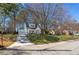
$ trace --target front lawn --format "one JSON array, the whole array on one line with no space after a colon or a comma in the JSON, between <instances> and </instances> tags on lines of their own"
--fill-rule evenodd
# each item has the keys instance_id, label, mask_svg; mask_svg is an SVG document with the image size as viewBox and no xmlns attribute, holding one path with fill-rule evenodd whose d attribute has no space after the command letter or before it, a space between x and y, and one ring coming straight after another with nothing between
<instances>
[{"instance_id":1,"label":"front lawn","mask_svg":"<svg viewBox=\"0 0 79 59\"><path fill-rule=\"evenodd\" d=\"M44 34L46 35L36 34L30 34L29 33L28 38L32 43L37 44L45 44L53 42L55 42L59 41L59 38L55 37L57 36L48 35Z\"/></svg>"},{"instance_id":2,"label":"front lawn","mask_svg":"<svg viewBox=\"0 0 79 59\"><path fill-rule=\"evenodd\" d=\"M62 41L71 40L79 39L79 36L67 35L50 35L44 34L46 35L36 34L30 34L27 36L30 41L35 44L44 44L56 42ZM9 34L5 34L1 35L0 33L0 45L2 45L1 37L2 38L3 36L3 46L5 46L5 47L9 46L15 42L15 39L17 35Z\"/></svg>"},{"instance_id":3,"label":"front lawn","mask_svg":"<svg viewBox=\"0 0 79 59\"><path fill-rule=\"evenodd\" d=\"M48 35L44 34L46 35L36 34L30 34L29 33L28 38L32 43L39 44L45 44L55 42L63 41L72 40L79 39L79 36L67 35Z\"/></svg>"},{"instance_id":4,"label":"front lawn","mask_svg":"<svg viewBox=\"0 0 79 59\"><path fill-rule=\"evenodd\" d=\"M0 34L0 38L1 37L8 39L12 39L11 40L15 38L16 38L17 34L2 34L4 35Z\"/></svg>"},{"instance_id":5,"label":"front lawn","mask_svg":"<svg viewBox=\"0 0 79 59\"><path fill-rule=\"evenodd\" d=\"M59 38L59 42L60 41L72 40L79 39L79 36L69 35L57 35L55 36Z\"/></svg>"}]
</instances>

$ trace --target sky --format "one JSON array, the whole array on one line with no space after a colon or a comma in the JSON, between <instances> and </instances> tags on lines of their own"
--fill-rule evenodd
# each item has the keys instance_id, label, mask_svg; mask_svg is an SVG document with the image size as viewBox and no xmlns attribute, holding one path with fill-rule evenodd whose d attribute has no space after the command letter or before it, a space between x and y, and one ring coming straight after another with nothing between
<instances>
[{"instance_id":1,"label":"sky","mask_svg":"<svg viewBox=\"0 0 79 59\"><path fill-rule=\"evenodd\" d=\"M64 3L64 7L66 8L68 14L73 17L73 18L79 22L79 3Z\"/></svg>"},{"instance_id":2,"label":"sky","mask_svg":"<svg viewBox=\"0 0 79 59\"><path fill-rule=\"evenodd\" d=\"M68 11L68 15L69 14L79 22L79 3L65 3L64 5L66 9Z\"/></svg>"},{"instance_id":3,"label":"sky","mask_svg":"<svg viewBox=\"0 0 79 59\"><path fill-rule=\"evenodd\" d=\"M70 15L79 22L79 3L64 3L64 6L67 11L68 14Z\"/></svg>"}]
</instances>

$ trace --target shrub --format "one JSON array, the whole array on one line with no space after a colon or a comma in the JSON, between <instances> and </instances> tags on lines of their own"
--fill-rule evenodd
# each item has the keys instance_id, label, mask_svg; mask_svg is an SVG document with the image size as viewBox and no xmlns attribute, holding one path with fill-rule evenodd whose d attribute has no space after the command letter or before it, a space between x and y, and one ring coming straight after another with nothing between
<instances>
[{"instance_id":1,"label":"shrub","mask_svg":"<svg viewBox=\"0 0 79 59\"><path fill-rule=\"evenodd\" d=\"M30 34L27 36L30 41L36 44L41 44L45 43L56 42L60 40L56 37L51 35L47 35L35 34Z\"/></svg>"},{"instance_id":2,"label":"shrub","mask_svg":"<svg viewBox=\"0 0 79 59\"><path fill-rule=\"evenodd\" d=\"M49 35L45 37L47 38L46 39L51 42L55 42L59 41L59 38L55 36Z\"/></svg>"},{"instance_id":3,"label":"shrub","mask_svg":"<svg viewBox=\"0 0 79 59\"><path fill-rule=\"evenodd\" d=\"M75 36L67 35L50 35L44 34L46 35L36 34L29 34L28 37L28 39L32 42L36 44L41 44L54 42L63 41L76 39L79 39L79 36Z\"/></svg>"},{"instance_id":4,"label":"shrub","mask_svg":"<svg viewBox=\"0 0 79 59\"><path fill-rule=\"evenodd\" d=\"M44 30L46 34L49 34L49 30L46 29Z\"/></svg>"}]
</instances>

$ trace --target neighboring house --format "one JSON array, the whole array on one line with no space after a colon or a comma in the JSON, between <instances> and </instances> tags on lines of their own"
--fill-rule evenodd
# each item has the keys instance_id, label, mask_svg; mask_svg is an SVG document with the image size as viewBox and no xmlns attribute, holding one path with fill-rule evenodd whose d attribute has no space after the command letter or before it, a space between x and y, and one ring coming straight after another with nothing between
<instances>
[{"instance_id":1,"label":"neighboring house","mask_svg":"<svg viewBox=\"0 0 79 59\"><path fill-rule=\"evenodd\" d=\"M63 30L63 34L65 35L69 35L69 31L67 30Z\"/></svg>"},{"instance_id":2,"label":"neighboring house","mask_svg":"<svg viewBox=\"0 0 79 59\"><path fill-rule=\"evenodd\" d=\"M33 33L40 34L41 32L41 30L38 24L37 26L34 24L29 24L28 29L28 33Z\"/></svg>"},{"instance_id":3,"label":"neighboring house","mask_svg":"<svg viewBox=\"0 0 79 59\"><path fill-rule=\"evenodd\" d=\"M16 31L20 32L18 31L23 30L26 34L31 33L40 34L41 32L41 30L39 26L38 25L36 26L35 24L31 23L28 24L28 26L26 26L26 23L22 23L22 22L19 24L17 24Z\"/></svg>"}]
</instances>

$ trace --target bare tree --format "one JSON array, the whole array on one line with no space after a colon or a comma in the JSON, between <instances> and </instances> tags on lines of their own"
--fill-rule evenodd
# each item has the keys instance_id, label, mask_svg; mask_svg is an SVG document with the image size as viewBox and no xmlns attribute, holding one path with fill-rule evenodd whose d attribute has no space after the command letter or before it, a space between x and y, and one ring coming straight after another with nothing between
<instances>
[{"instance_id":1,"label":"bare tree","mask_svg":"<svg viewBox=\"0 0 79 59\"><path fill-rule=\"evenodd\" d=\"M48 20L52 19L51 15L52 16L53 15L52 11L53 13L54 4L30 4L30 10L32 13L34 22L41 25L40 27L42 35L43 34L45 34L45 30L48 29ZM38 6L39 6L39 7L38 8Z\"/></svg>"},{"instance_id":2,"label":"bare tree","mask_svg":"<svg viewBox=\"0 0 79 59\"><path fill-rule=\"evenodd\" d=\"M52 20L50 21L55 21L50 23L52 24L51 25L55 27L55 30L56 28L59 32L58 28L59 30L59 26L61 29L61 25L63 25L63 24L66 19L65 19L67 15L66 13L67 13L63 5L64 4L57 4L59 3L55 4L46 4L39 3L35 4L27 4L23 6L27 6L27 8L21 12L20 17L19 17L22 21L22 19L27 20L28 14L31 13L32 17L31 15L32 19L32 20L34 23L39 25L40 23L40 26L39 26L41 30L41 33L44 34L45 34L45 30L48 30L48 27L50 24L48 21Z\"/></svg>"},{"instance_id":3,"label":"bare tree","mask_svg":"<svg viewBox=\"0 0 79 59\"><path fill-rule=\"evenodd\" d=\"M40 24L41 25L40 29L41 27L41 33L44 34L45 34L45 30L48 29L48 21L51 20L55 20L55 24L53 24L57 27L56 30L58 27L59 26L62 24L66 15L65 12L65 8L64 10L63 4L32 4L30 5L31 7L30 8L33 12L34 16L33 14L33 17L35 21L36 22ZM38 6L39 6L39 7L38 8ZM57 25L58 25L58 26L57 26Z\"/></svg>"}]
</instances>

